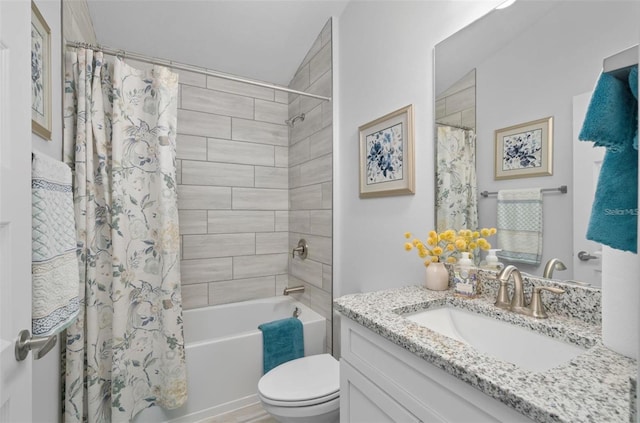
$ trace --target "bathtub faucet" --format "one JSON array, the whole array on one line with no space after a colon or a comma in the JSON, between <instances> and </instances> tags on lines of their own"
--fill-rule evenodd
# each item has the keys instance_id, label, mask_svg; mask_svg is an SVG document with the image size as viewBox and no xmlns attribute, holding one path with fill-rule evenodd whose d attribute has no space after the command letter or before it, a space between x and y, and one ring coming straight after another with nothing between
<instances>
[{"instance_id":1,"label":"bathtub faucet","mask_svg":"<svg viewBox=\"0 0 640 423\"><path fill-rule=\"evenodd\" d=\"M300 293L304 292L305 288L304 286L298 286L294 287L285 287L283 294L284 295L288 295L292 293Z\"/></svg>"}]
</instances>

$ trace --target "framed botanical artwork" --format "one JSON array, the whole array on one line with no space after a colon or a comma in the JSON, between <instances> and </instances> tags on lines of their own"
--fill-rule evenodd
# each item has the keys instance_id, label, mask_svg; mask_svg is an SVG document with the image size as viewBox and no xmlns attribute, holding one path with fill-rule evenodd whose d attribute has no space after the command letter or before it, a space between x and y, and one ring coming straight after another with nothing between
<instances>
[{"instance_id":1,"label":"framed botanical artwork","mask_svg":"<svg viewBox=\"0 0 640 423\"><path fill-rule=\"evenodd\" d=\"M544 176L552 176L553 148L553 117L549 117L501 129L495 130L495 180Z\"/></svg>"},{"instance_id":2,"label":"framed botanical artwork","mask_svg":"<svg viewBox=\"0 0 640 423\"><path fill-rule=\"evenodd\" d=\"M32 12L31 17L31 62L32 84L32 132L47 140L51 140L51 64L50 60L51 52L51 36L50 29L34 2L32 0L31 5Z\"/></svg>"},{"instance_id":3,"label":"framed botanical artwork","mask_svg":"<svg viewBox=\"0 0 640 423\"><path fill-rule=\"evenodd\" d=\"M414 161L414 141L413 106L409 105L359 127L360 157L360 198L413 194L415 193Z\"/></svg>"}]
</instances>

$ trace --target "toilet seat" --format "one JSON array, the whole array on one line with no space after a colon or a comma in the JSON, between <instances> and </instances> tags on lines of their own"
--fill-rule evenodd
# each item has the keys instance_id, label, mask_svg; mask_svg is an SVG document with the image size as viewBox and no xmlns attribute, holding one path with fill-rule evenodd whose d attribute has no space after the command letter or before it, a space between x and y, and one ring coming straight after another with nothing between
<instances>
[{"instance_id":1,"label":"toilet seat","mask_svg":"<svg viewBox=\"0 0 640 423\"><path fill-rule=\"evenodd\" d=\"M261 378L258 384L258 393L262 401L268 404L281 407L302 407L316 405L331 401L339 397L339 362L329 354L320 354L301 358L287 362L271 370Z\"/></svg>"},{"instance_id":2,"label":"toilet seat","mask_svg":"<svg viewBox=\"0 0 640 423\"><path fill-rule=\"evenodd\" d=\"M270 399L260 395L259 396L262 402L266 404L274 406L287 408L289 407L293 408L306 407L320 405L330 402L334 400L339 400L339 393L337 393L331 397L313 399L305 401L296 402L292 401L279 401Z\"/></svg>"}]
</instances>

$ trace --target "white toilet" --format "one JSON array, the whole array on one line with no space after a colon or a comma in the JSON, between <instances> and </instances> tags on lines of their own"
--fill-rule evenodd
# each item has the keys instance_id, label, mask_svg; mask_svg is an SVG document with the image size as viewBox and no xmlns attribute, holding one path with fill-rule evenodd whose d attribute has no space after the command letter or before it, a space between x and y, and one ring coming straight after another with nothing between
<instances>
[{"instance_id":1,"label":"white toilet","mask_svg":"<svg viewBox=\"0 0 640 423\"><path fill-rule=\"evenodd\" d=\"M319 354L300 358L284 363L271 370L261 378L258 384L258 395L265 410L277 420L284 423L333 423L339 421L339 362L329 354Z\"/></svg>"}]
</instances>

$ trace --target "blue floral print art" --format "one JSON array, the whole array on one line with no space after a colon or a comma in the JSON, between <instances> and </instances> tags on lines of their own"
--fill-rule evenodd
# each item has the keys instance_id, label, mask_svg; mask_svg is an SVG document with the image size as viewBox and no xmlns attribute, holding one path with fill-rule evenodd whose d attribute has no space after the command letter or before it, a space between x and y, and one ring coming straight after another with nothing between
<instances>
[{"instance_id":1,"label":"blue floral print art","mask_svg":"<svg viewBox=\"0 0 640 423\"><path fill-rule=\"evenodd\" d=\"M32 110L36 112L42 117L44 114L44 88L43 83L44 79L43 48L44 38L38 31L36 27L32 25L31 32L31 62L32 84Z\"/></svg>"},{"instance_id":2,"label":"blue floral print art","mask_svg":"<svg viewBox=\"0 0 640 423\"><path fill-rule=\"evenodd\" d=\"M502 169L507 170L524 169L542 167L542 129L536 129L536 130L519 133L503 137L503 158Z\"/></svg>"},{"instance_id":3,"label":"blue floral print art","mask_svg":"<svg viewBox=\"0 0 640 423\"><path fill-rule=\"evenodd\" d=\"M403 133L402 122L366 136L366 148L367 154L366 161L367 183L369 185L384 182L394 181L403 179Z\"/></svg>"}]
</instances>

